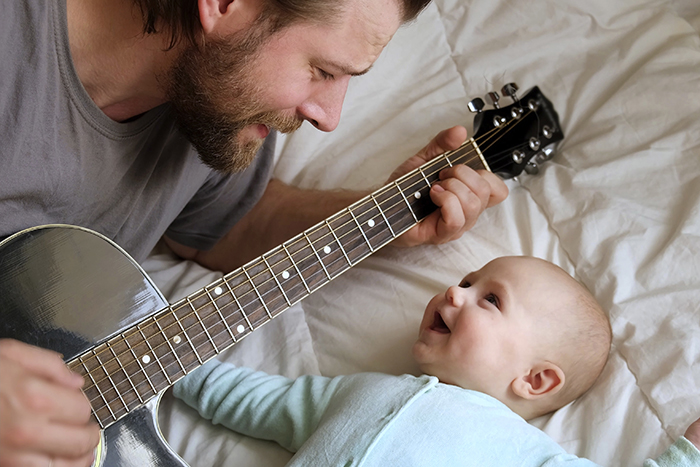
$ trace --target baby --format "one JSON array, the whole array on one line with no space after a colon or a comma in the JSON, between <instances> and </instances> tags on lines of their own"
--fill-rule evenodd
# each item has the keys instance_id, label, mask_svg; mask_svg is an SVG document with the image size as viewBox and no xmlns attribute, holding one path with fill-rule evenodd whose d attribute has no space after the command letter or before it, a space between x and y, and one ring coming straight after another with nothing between
<instances>
[{"instance_id":1,"label":"baby","mask_svg":"<svg viewBox=\"0 0 700 467\"><path fill-rule=\"evenodd\" d=\"M559 267L542 260L528 257L505 257L496 259L432 299L425 309L413 355L424 375L418 377L367 373L337 377L305 376L292 380L213 361L176 384L174 393L209 419L246 435L275 441L295 454L289 466L530 466L593 466L591 462L568 454L544 433L525 421L561 408L588 390L602 371L609 353L612 333L607 316L588 291ZM648 460L645 466L700 465L700 450L683 436L656 461Z\"/></svg>"}]
</instances>

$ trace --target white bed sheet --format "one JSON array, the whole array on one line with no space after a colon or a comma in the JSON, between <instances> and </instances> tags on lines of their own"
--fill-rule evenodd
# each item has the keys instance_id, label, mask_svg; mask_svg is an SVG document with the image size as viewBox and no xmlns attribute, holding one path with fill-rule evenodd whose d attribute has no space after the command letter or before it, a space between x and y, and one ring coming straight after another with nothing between
<instances>
[{"instance_id":1,"label":"white bed sheet","mask_svg":"<svg viewBox=\"0 0 700 467\"><path fill-rule=\"evenodd\" d=\"M327 135L307 126L280 141L275 175L286 182L309 188L378 188L393 168L424 145L439 130L459 123L471 127L467 101L514 80L524 89L537 84L557 108L566 137L554 159L542 167L540 174L509 181L510 197L502 204L486 212L472 231L451 244L402 250L389 247L361 263L222 355L225 360L293 377L305 373L332 375L361 371L418 372L409 354L426 301L435 293L496 256L511 254L535 255L556 262L586 284L609 313L614 331L613 354L598 384L578 401L534 422L572 452L605 465L639 466L645 457L658 455L700 415L700 54L700 7L692 0L616 2L605 0L575 1L437 0L413 23L400 30L370 73L351 82L339 129ZM195 412L167 396L161 407L162 432L192 466L282 466L292 455L272 443L246 439L198 418ZM213 281L218 275L177 259L161 248L144 265L172 301Z\"/></svg>"}]
</instances>

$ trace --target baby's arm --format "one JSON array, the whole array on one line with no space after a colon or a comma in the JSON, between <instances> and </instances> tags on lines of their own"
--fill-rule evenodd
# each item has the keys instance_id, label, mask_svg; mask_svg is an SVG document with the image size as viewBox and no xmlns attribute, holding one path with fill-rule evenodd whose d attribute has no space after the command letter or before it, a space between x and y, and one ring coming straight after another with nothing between
<instances>
[{"instance_id":1,"label":"baby's arm","mask_svg":"<svg viewBox=\"0 0 700 467\"><path fill-rule=\"evenodd\" d=\"M692 423L687 430L685 434L685 438L691 442L696 448L700 450L700 418Z\"/></svg>"},{"instance_id":2,"label":"baby's arm","mask_svg":"<svg viewBox=\"0 0 700 467\"><path fill-rule=\"evenodd\" d=\"M261 439L273 440L292 452L296 452L316 428L340 379L333 379L317 376L304 376L293 380L285 377L257 372L247 368L240 368L213 360L174 385L174 395L197 410L202 416L242 434Z\"/></svg>"},{"instance_id":3,"label":"baby's arm","mask_svg":"<svg viewBox=\"0 0 700 467\"><path fill-rule=\"evenodd\" d=\"M684 436L680 438L660 456L655 460L646 460L643 467L695 467L700 466L700 419L698 419L688 428Z\"/></svg>"}]
</instances>

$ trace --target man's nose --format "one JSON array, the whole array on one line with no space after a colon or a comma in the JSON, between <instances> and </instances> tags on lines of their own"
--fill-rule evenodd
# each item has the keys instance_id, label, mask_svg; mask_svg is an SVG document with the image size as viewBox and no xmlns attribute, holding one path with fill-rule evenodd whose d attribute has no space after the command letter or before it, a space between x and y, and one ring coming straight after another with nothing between
<instances>
[{"instance_id":1,"label":"man's nose","mask_svg":"<svg viewBox=\"0 0 700 467\"><path fill-rule=\"evenodd\" d=\"M329 132L334 130L338 126L340 118L342 107L347 90L350 76L344 76L332 81L323 82L319 90L312 95L298 107L298 111L304 119L308 121L321 131Z\"/></svg>"}]
</instances>

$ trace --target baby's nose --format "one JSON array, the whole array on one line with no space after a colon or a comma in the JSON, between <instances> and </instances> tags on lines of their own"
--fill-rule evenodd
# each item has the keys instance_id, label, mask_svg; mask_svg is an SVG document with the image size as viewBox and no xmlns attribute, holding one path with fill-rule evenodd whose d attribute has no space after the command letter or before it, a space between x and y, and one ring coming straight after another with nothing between
<instances>
[{"instance_id":1,"label":"baby's nose","mask_svg":"<svg viewBox=\"0 0 700 467\"><path fill-rule=\"evenodd\" d=\"M446 297L447 302L453 306L457 307L461 306L464 302L465 298L465 289L458 286L452 286L447 289L445 295L445 299Z\"/></svg>"}]
</instances>

